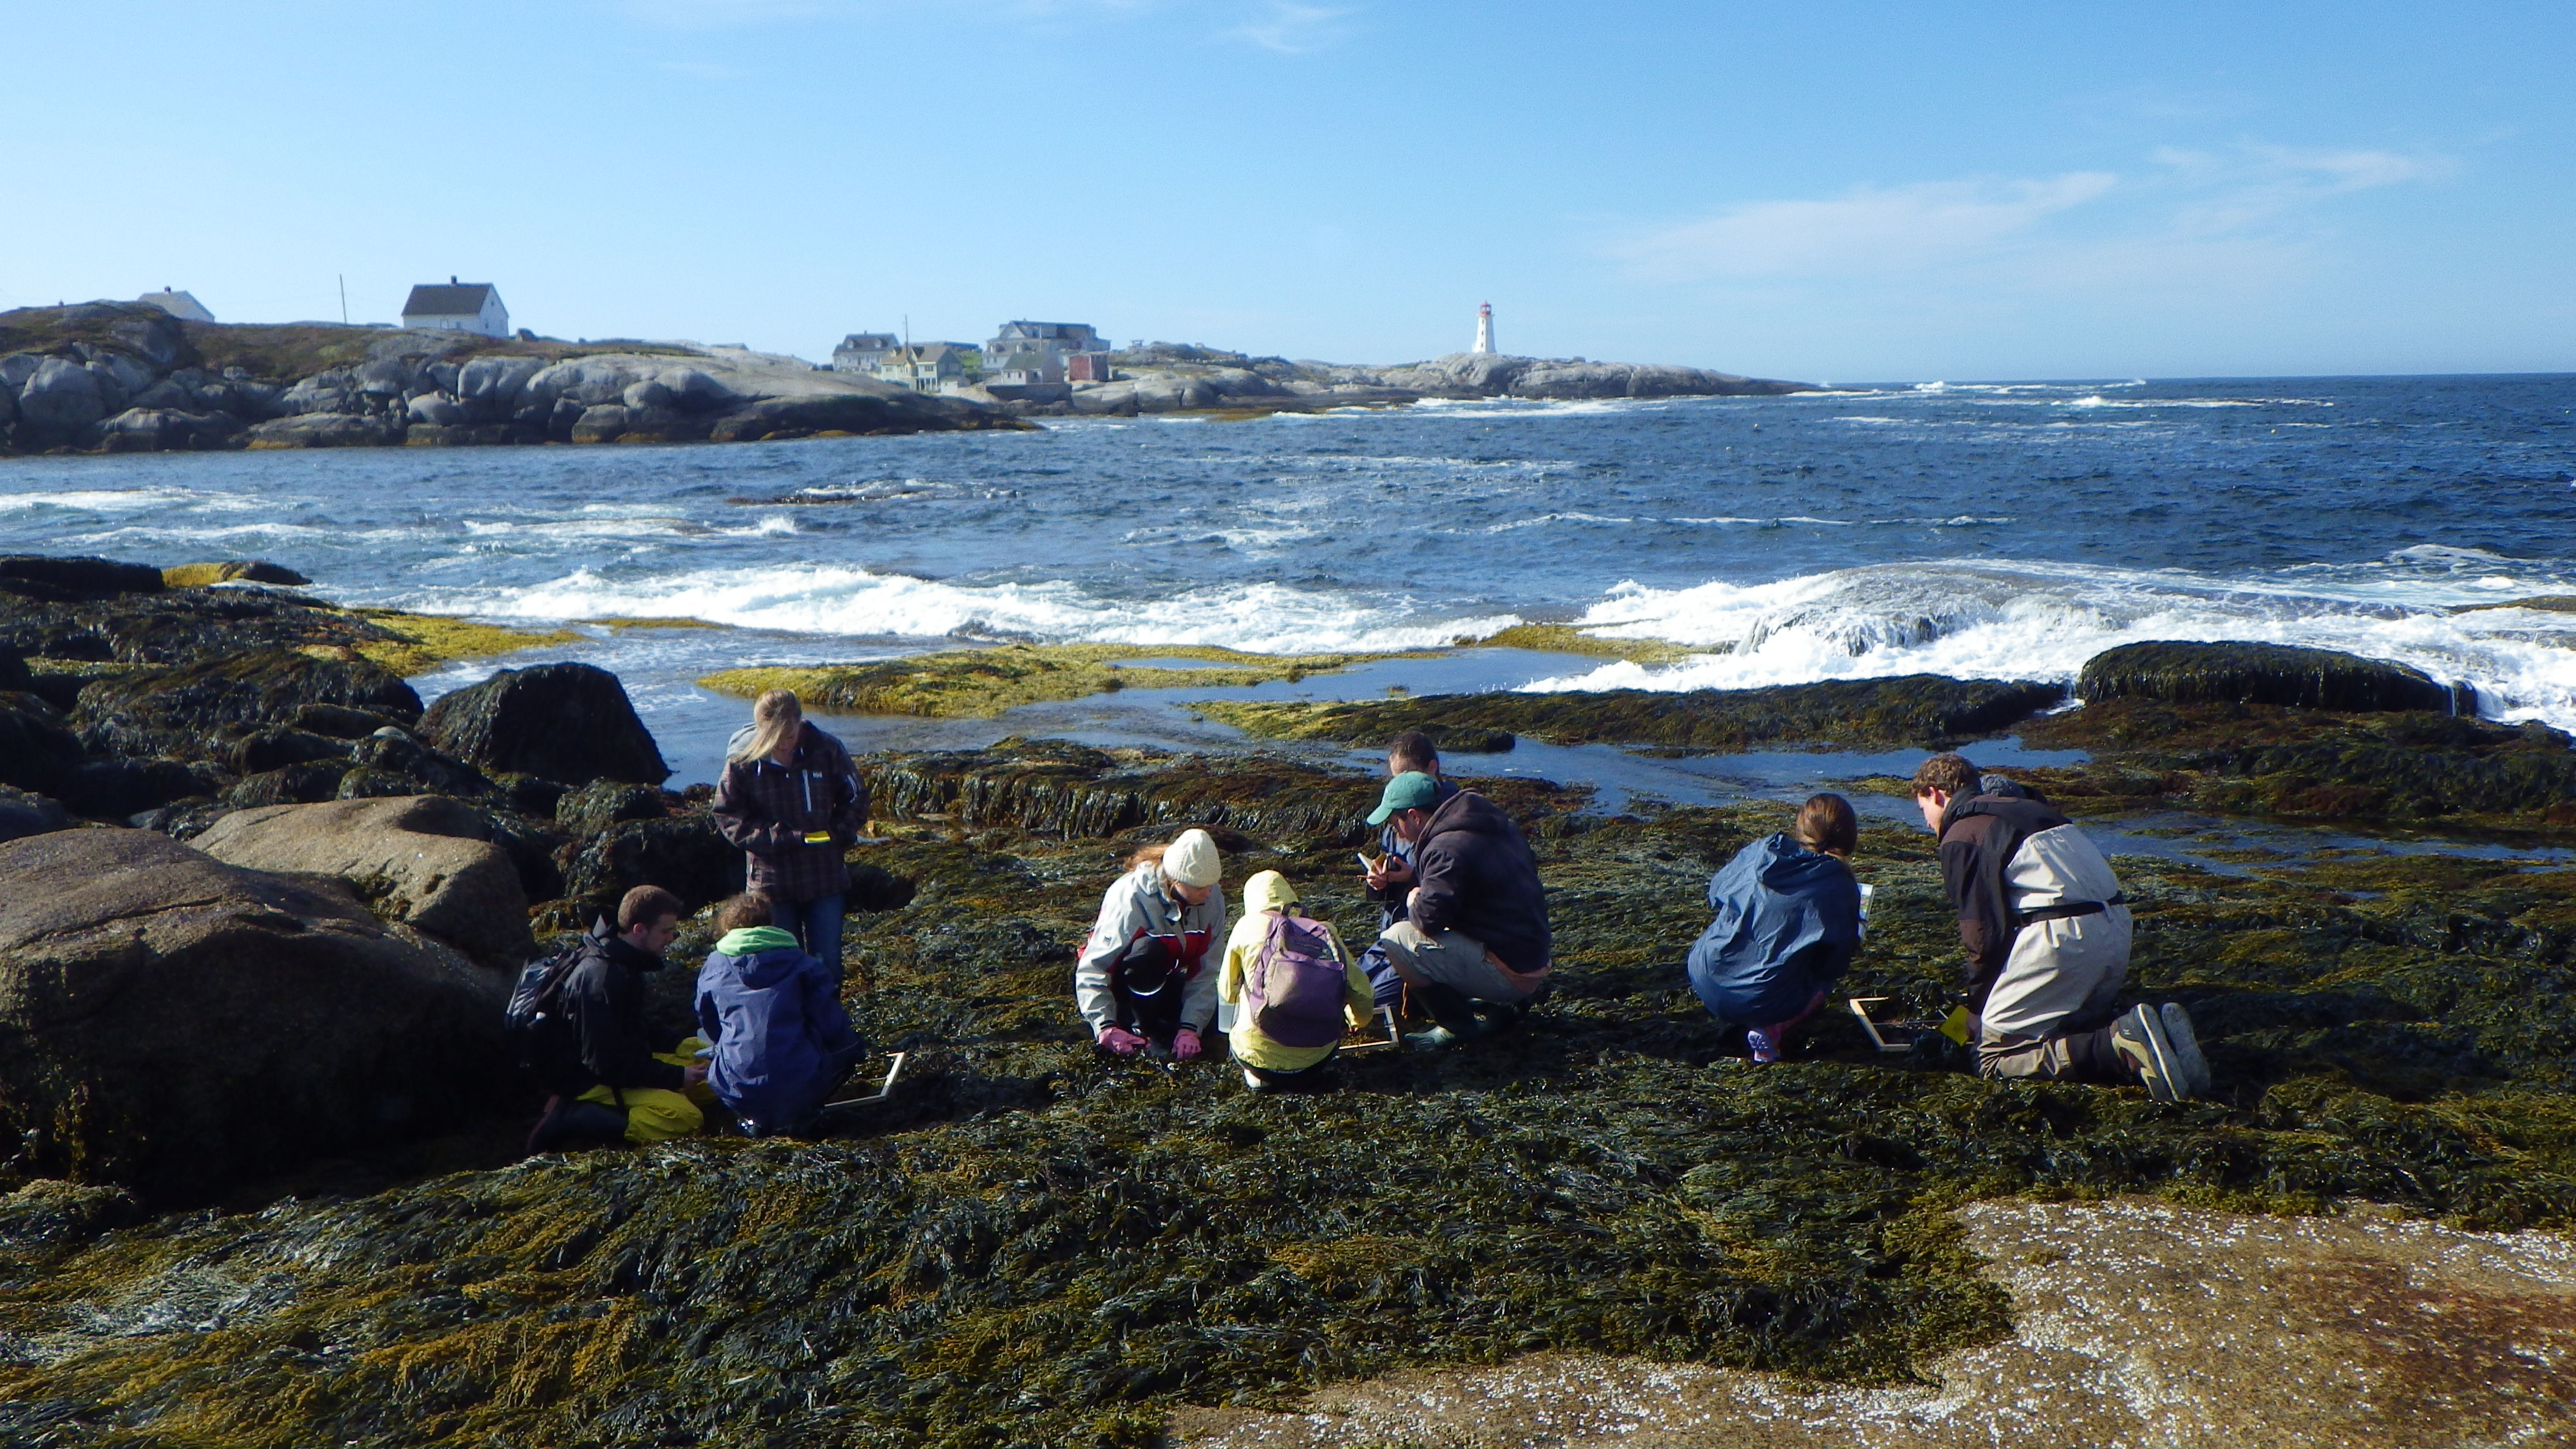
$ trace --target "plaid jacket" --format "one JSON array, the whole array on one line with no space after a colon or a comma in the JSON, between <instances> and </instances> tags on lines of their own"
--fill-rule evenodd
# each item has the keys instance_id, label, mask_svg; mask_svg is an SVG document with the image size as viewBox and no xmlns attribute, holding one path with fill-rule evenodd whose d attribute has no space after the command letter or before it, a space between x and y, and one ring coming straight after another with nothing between
<instances>
[{"instance_id":1,"label":"plaid jacket","mask_svg":"<svg viewBox=\"0 0 2576 1449\"><path fill-rule=\"evenodd\" d=\"M842 743L809 721L803 724L792 761L783 767L767 759L728 762L713 800L713 819L727 840L748 853L747 884L783 902L803 903L846 892L850 879L842 853L863 830L868 814L869 797ZM806 843L805 835L828 831L828 843Z\"/></svg>"}]
</instances>

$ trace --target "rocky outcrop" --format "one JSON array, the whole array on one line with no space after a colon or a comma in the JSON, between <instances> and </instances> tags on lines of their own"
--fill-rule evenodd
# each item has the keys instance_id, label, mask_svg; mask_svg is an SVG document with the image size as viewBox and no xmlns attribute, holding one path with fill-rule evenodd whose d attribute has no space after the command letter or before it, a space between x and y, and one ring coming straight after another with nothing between
<instances>
[{"instance_id":1,"label":"rocky outcrop","mask_svg":"<svg viewBox=\"0 0 2576 1449\"><path fill-rule=\"evenodd\" d=\"M1688 396L1775 395L1814 390L1807 384L1751 378L1680 366L1590 362L1580 359L1547 359L1489 354L1453 353L1425 362L1385 368L1332 368L1333 375L1437 397L1464 398L1507 397L1562 400Z\"/></svg>"},{"instance_id":2,"label":"rocky outcrop","mask_svg":"<svg viewBox=\"0 0 2576 1449\"><path fill-rule=\"evenodd\" d=\"M156 594L165 587L160 572L146 565L124 563L93 557L27 556L0 556L0 593L40 603L95 603L132 594Z\"/></svg>"},{"instance_id":3,"label":"rocky outcrop","mask_svg":"<svg viewBox=\"0 0 2576 1449\"><path fill-rule=\"evenodd\" d=\"M160 835L134 830L67 830L0 844L0 1124L14 1150L10 1171L129 1185L160 1197L193 1198L316 1155L442 1127L512 1091L514 1080L499 1029L505 978L375 917L336 887L231 867Z\"/></svg>"},{"instance_id":4,"label":"rocky outcrop","mask_svg":"<svg viewBox=\"0 0 2576 1449\"><path fill-rule=\"evenodd\" d=\"M83 757L82 743L64 721L60 711L48 701L31 693L0 692L0 785L58 794Z\"/></svg>"},{"instance_id":5,"label":"rocky outcrop","mask_svg":"<svg viewBox=\"0 0 2576 1449\"><path fill-rule=\"evenodd\" d=\"M244 582L296 587L310 585L312 580L300 573L276 564L252 559L171 566L161 571L164 585L170 588L198 587L227 582Z\"/></svg>"},{"instance_id":6,"label":"rocky outcrop","mask_svg":"<svg viewBox=\"0 0 2576 1449\"><path fill-rule=\"evenodd\" d=\"M2256 643L2145 642L2113 648L2088 660L2080 672L2077 694L2087 701L2127 699L2183 704L2263 704L2344 711L2413 710L2475 714L2474 699L2408 666L2323 649Z\"/></svg>"},{"instance_id":7,"label":"rocky outcrop","mask_svg":"<svg viewBox=\"0 0 2576 1449\"><path fill-rule=\"evenodd\" d=\"M482 814L457 800L431 795L392 799L357 799L240 810L226 815L193 841L194 847L219 860L254 870L320 874L341 878L383 918L402 922L500 970L523 964L535 951L527 926L527 902L517 869L505 851L491 843L491 826Z\"/></svg>"},{"instance_id":8,"label":"rocky outcrop","mask_svg":"<svg viewBox=\"0 0 2576 1449\"><path fill-rule=\"evenodd\" d=\"M483 768L577 785L600 779L659 785L671 772L615 675L591 665L562 663L499 671L484 681L440 698L421 719L421 732L431 743Z\"/></svg>"},{"instance_id":9,"label":"rocky outcrop","mask_svg":"<svg viewBox=\"0 0 2576 1449\"><path fill-rule=\"evenodd\" d=\"M683 344L607 347L310 324L245 328L183 321L146 304L96 303L0 314L0 452L177 450L572 442L760 441L830 433L890 433L1020 426L1001 412L965 399L925 396L856 376L817 370L792 358Z\"/></svg>"}]
</instances>

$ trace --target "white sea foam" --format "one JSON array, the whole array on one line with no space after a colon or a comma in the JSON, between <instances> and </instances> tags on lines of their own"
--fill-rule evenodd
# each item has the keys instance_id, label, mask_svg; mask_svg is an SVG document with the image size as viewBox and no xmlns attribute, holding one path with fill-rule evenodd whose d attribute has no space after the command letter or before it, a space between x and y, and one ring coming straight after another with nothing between
<instances>
[{"instance_id":1,"label":"white sea foam","mask_svg":"<svg viewBox=\"0 0 2576 1449\"><path fill-rule=\"evenodd\" d=\"M1456 637L1488 634L1522 621L1512 614L1434 620L1404 598L1367 599L1265 583L1199 587L1165 598L1137 601L1107 599L1067 582L968 586L842 566L801 565L771 569L708 571L629 581L608 579L587 569L533 587L502 590L449 590L386 601L434 611L542 621L571 621L626 616L692 617L741 627L820 635L937 637L947 635L1063 641L1202 644L1274 653L1436 647Z\"/></svg>"},{"instance_id":2,"label":"white sea foam","mask_svg":"<svg viewBox=\"0 0 2576 1449\"><path fill-rule=\"evenodd\" d=\"M2477 689L2482 713L2576 728L2576 618L2520 609L2451 614L2444 607L2514 592L2542 592L2556 580L2544 568L2464 577L2455 549L2428 556L2412 549L2375 565L2299 571L2298 579L2222 580L2175 571L2131 571L2070 565L1904 564L1842 570L1757 585L1711 584L1672 591L1622 584L1578 621L1609 637L1653 637L1728 649L1655 670L1624 662L1526 685L1529 690L1735 688L1908 674L2073 680L2086 658L2118 644L2146 640L2250 641L2304 645L2399 661Z\"/></svg>"}]
</instances>

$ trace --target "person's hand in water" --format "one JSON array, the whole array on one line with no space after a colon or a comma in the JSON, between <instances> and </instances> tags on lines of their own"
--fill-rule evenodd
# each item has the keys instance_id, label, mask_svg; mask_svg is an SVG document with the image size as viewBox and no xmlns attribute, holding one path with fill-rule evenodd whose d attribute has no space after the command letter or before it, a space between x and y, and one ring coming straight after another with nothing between
<instances>
[{"instance_id":1,"label":"person's hand in water","mask_svg":"<svg viewBox=\"0 0 2576 1449\"><path fill-rule=\"evenodd\" d=\"M1200 1037L1195 1030L1185 1027L1176 1032L1170 1053L1174 1060L1184 1062L1196 1059L1201 1051Z\"/></svg>"},{"instance_id":2,"label":"person's hand in water","mask_svg":"<svg viewBox=\"0 0 2576 1449\"><path fill-rule=\"evenodd\" d=\"M1098 1035L1097 1043L1100 1048L1122 1057L1133 1056L1146 1045L1145 1039L1119 1027L1111 1026L1103 1029Z\"/></svg>"}]
</instances>

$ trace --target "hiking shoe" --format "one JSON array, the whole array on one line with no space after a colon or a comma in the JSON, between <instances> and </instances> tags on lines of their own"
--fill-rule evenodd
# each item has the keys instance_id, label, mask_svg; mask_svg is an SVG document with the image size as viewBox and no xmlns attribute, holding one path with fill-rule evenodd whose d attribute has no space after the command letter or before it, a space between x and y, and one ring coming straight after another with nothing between
<instances>
[{"instance_id":1,"label":"hiking shoe","mask_svg":"<svg viewBox=\"0 0 2576 1449\"><path fill-rule=\"evenodd\" d=\"M2160 1014L2167 1039L2188 1084L2188 1096L2205 1099L2211 1092L2212 1078L2206 1059L2199 1046L2190 1016L2181 1004L2168 1002L2161 1007Z\"/></svg>"},{"instance_id":2,"label":"hiking shoe","mask_svg":"<svg viewBox=\"0 0 2576 1449\"><path fill-rule=\"evenodd\" d=\"M1752 1061L1759 1066L1776 1063L1779 1059L1781 1042L1778 1027L1748 1029L1745 1034Z\"/></svg>"},{"instance_id":3,"label":"hiking shoe","mask_svg":"<svg viewBox=\"0 0 2576 1449\"><path fill-rule=\"evenodd\" d=\"M1262 1093L1269 1090L1269 1084L1248 1067L1242 1070L1243 1081L1247 1092Z\"/></svg>"},{"instance_id":4,"label":"hiking shoe","mask_svg":"<svg viewBox=\"0 0 2576 1449\"><path fill-rule=\"evenodd\" d=\"M2162 1014L2152 1005L2142 1004L2120 1018L2111 1029L2113 1051L2138 1074L2155 1102L2174 1102L2189 1098L2192 1084L2166 1032Z\"/></svg>"}]
</instances>

